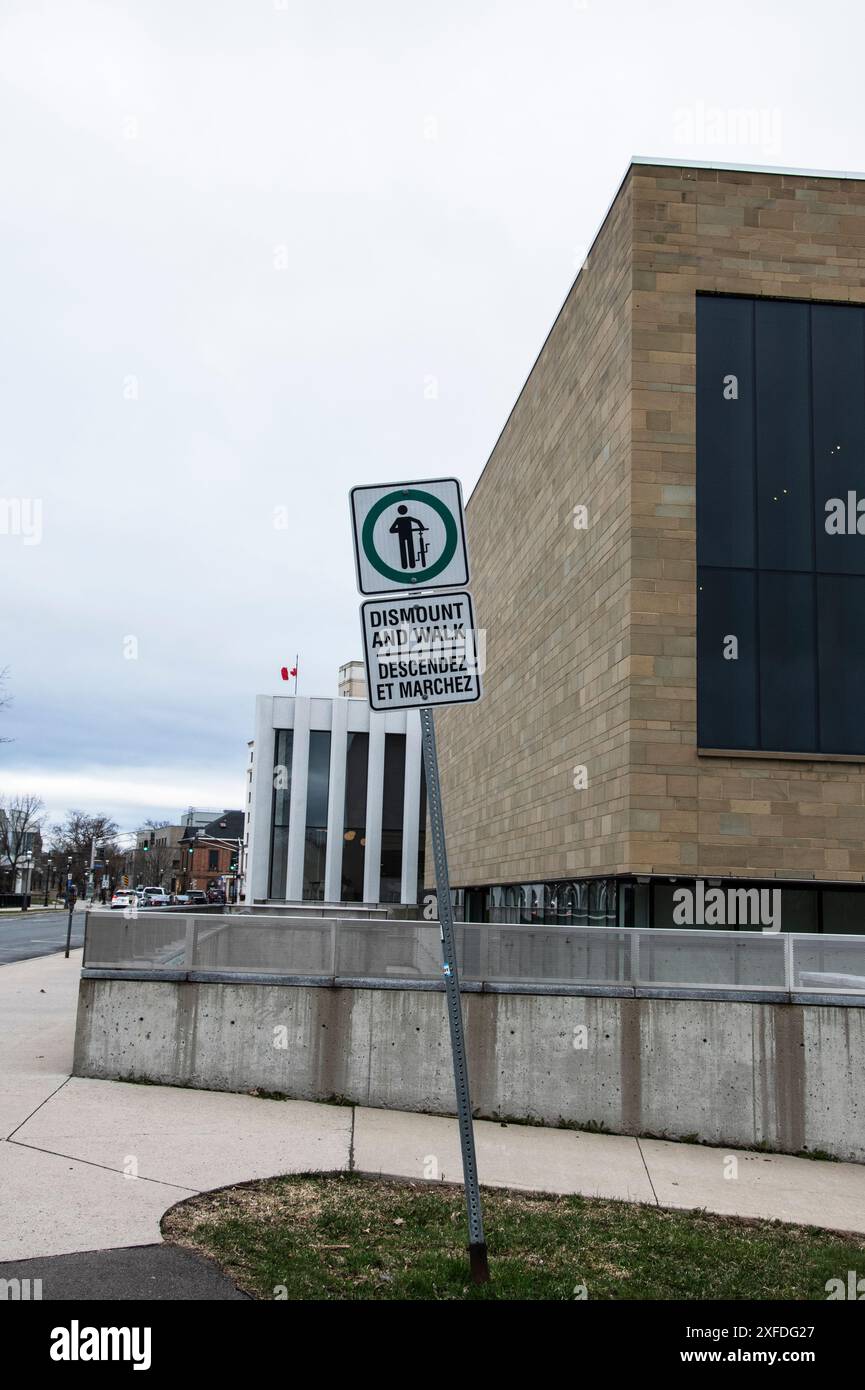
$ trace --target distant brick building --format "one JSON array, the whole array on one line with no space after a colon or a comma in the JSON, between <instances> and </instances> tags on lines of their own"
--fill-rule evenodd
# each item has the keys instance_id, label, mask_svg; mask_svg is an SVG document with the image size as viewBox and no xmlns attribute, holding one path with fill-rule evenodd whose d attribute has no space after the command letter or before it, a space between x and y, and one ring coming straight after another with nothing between
<instances>
[{"instance_id":1,"label":"distant brick building","mask_svg":"<svg viewBox=\"0 0 865 1390\"><path fill-rule=\"evenodd\" d=\"M244 825L244 813L240 810L226 810L204 826L188 825L180 843L182 867L178 891L197 889L207 892L213 887L223 887L228 897L234 897L233 884L241 870L240 858Z\"/></svg>"}]
</instances>

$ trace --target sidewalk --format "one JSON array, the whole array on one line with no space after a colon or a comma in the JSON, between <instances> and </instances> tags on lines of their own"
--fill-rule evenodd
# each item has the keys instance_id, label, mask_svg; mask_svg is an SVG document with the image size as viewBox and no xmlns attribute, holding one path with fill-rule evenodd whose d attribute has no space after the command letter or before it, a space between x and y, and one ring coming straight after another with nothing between
<instances>
[{"instance_id":1,"label":"sidewalk","mask_svg":"<svg viewBox=\"0 0 865 1390\"><path fill-rule=\"evenodd\" d=\"M249 1096L70 1077L80 954L77 950L67 962L62 953L3 966L0 975L0 1262L161 1244L159 1219L170 1206L197 1192L282 1173L345 1169L422 1180L434 1159L441 1180L462 1180L456 1121L417 1114L296 1101L271 1101ZM749 1217L761 1217L865 1234L865 1166L738 1151L738 1177L726 1178L731 1150L662 1141L480 1121L475 1125L481 1183L551 1193L574 1193Z\"/></svg>"},{"instance_id":2,"label":"sidewalk","mask_svg":"<svg viewBox=\"0 0 865 1390\"><path fill-rule=\"evenodd\" d=\"M45 905L41 899L34 899L26 910L22 910L21 906L0 908L0 918L10 916L20 918L54 912L68 914L68 907L63 901L54 900ZM88 911L100 907L99 903L94 904L86 899L77 899L75 905L75 911Z\"/></svg>"}]
</instances>

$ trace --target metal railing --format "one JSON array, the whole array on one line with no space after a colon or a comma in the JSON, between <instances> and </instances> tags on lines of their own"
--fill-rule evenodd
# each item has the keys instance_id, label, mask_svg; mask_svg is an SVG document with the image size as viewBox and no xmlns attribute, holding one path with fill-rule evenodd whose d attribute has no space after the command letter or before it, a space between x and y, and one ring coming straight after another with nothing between
<instances>
[{"instance_id":1,"label":"metal railing","mask_svg":"<svg viewBox=\"0 0 865 1390\"><path fill-rule=\"evenodd\" d=\"M763 994L865 995L865 936L654 928L556 927L468 923L456 925L456 946L462 983L492 987L639 989L702 989ZM127 919L108 912L87 913L83 968L116 972L147 970L182 975L191 973L293 977L298 979L442 982L440 933L436 922L288 916L201 915L174 911Z\"/></svg>"}]
</instances>

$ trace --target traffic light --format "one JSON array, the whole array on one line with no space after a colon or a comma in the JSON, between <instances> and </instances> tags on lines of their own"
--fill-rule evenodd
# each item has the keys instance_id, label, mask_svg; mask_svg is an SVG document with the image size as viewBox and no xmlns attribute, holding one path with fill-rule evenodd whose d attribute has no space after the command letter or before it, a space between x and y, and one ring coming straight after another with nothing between
<instances>
[{"instance_id":1,"label":"traffic light","mask_svg":"<svg viewBox=\"0 0 865 1390\"><path fill-rule=\"evenodd\" d=\"M149 851L150 846L148 842L143 846L143 850L145 853Z\"/></svg>"}]
</instances>

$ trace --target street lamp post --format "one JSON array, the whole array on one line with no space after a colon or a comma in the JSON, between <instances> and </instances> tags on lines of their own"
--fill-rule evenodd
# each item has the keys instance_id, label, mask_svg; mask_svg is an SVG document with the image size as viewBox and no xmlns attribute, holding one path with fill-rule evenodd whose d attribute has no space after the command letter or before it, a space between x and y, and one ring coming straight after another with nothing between
<instances>
[{"instance_id":1,"label":"street lamp post","mask_svg":"<svg viewBox=\"0 0 865 1390\"><path fill-rule=\"evenodd\" d=\"M24 853L23 860L22 875L23 879L22 886L22 902L21 911L27 911L29 904L29 895L30 891L33 862L33 853L31 849Z\"/></svg>"}]
</instances>

